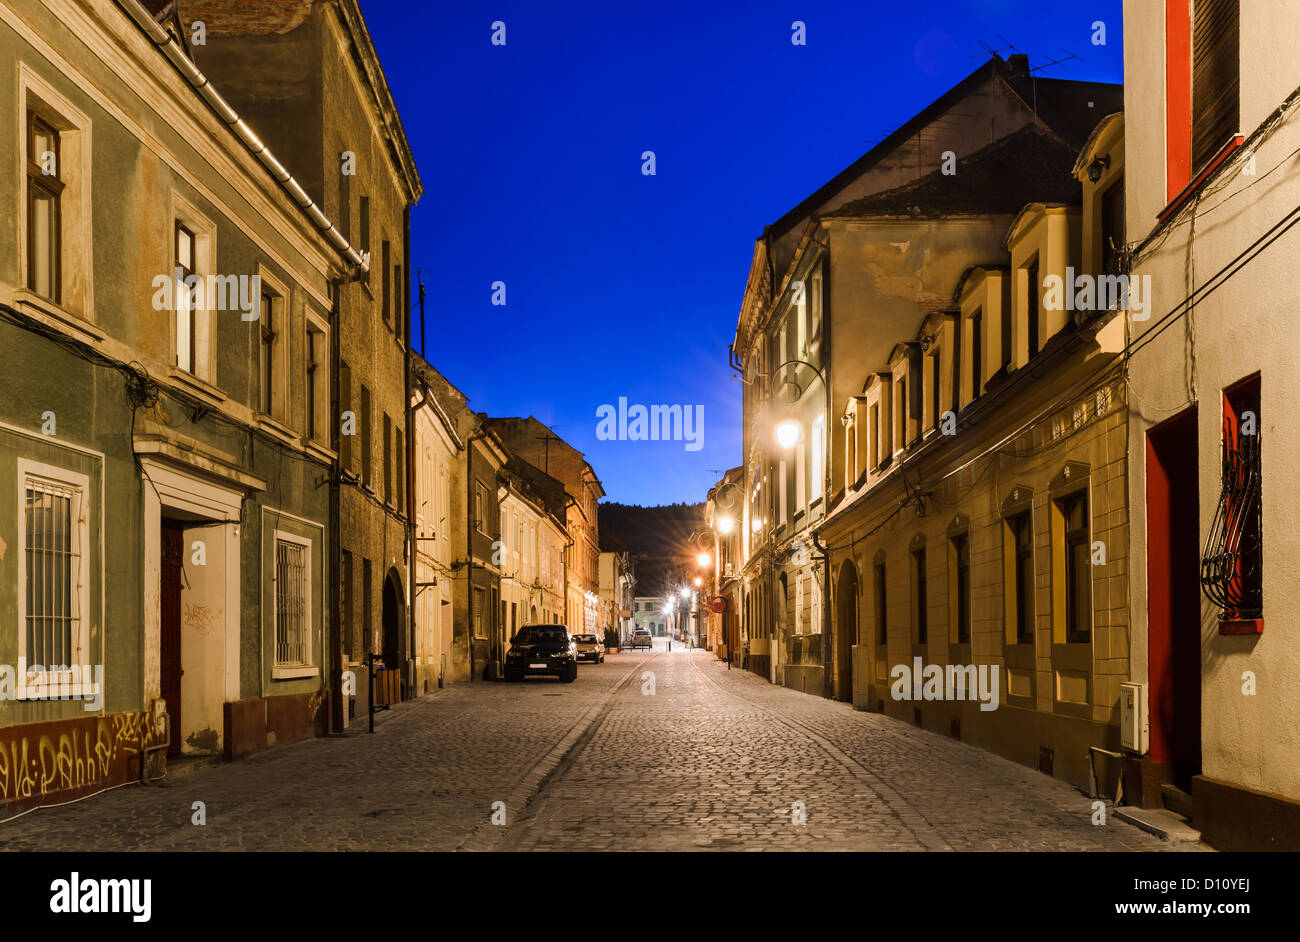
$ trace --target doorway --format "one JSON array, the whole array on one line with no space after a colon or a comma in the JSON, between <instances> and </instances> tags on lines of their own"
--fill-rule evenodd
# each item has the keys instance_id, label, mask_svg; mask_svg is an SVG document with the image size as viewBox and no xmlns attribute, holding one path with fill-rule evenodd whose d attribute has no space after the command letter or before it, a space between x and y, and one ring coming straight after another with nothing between
<instances>
[{"instance_id":1,"label":"doorway","mask_svg":"<svg viewBox=\"0 0 1300 942\"><path fill-rule=\"evenodd\" d=\"M163 518L161 526L160 605L160 694L165 701L169 719L170 744L167 755L173 758L181 753L182 710L181 681L182 676L181 643L182 608L181 599L185 544L182 524Z\"/></svg>"},{"instance_id":2,"label":"doorway","mask_svg":"<svg viewBox=\"0 0 1300 942\"><path fill-rule=\"evenodd\" d=\"M398 666L402 618L402 594L399 577L395 569L390 569L384 584L381 615L382 643L381 653L386 668L391 669Z\"/></svg>"},{"instance_id":3,"label":"doorway","mask_svg":"<svg viewBox=\"0 0 1300 942\"><path fill-rule=\"evenodd\" d=\"M852 649L858 642L858 603L859 587L856 566L852 561L846 561L841 567L835 594L837 617L835 673L834 695L836 700L853 701Z\"/></svg>"},{"instance_id":4,"label":"doorway","mask_svg":"<svg viewBox=\"0 0 1300 942\"><path fill-rule=\"evenodd\" d=\"M1191 778L1201 772L1201 677L1201 597L1199 581L1200 551L1197 427L1197 410L1194 406L1148 431L1146 482L1147 514L1147 575L1150 759L1169 766L1172 784L1189 791Z\"/></svg>"}]
</instances>

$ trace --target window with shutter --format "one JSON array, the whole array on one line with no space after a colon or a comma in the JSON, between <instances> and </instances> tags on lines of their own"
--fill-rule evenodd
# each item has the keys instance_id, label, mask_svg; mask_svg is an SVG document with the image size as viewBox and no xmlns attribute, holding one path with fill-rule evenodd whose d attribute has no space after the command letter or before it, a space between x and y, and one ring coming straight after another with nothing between
<instances>
[{"instance_id":1,"label":"window with shutter","mask_svg":"<svg viewBox=\"0 0 1300 942\"><path fill-rule=\"evenodd\" d=\"M1210 161L1239 129L1239 0L1195 0L1192 12L1192 164L1194 173Z\"/></svg>"}]
</instances>

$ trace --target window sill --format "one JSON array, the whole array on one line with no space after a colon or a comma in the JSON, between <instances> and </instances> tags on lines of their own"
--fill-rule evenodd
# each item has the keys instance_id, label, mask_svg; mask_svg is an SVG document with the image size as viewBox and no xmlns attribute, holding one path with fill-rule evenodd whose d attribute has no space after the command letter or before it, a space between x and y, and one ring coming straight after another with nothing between
<instances>
[{"instance_id":1,"label":"window sill","mask_svg":"<svg viewBox=\"0 0 1300 942\"><path fill-rule=\"evenodd\" d=\"M291 429L265 413L257 413L256 418L259 426L289 444L297 446L301 446L301 438Z\"/></svg>"},{"instance_id":2,"label":"window sill","mask_svg":"<svg viewBox=\"0 0 1300 942\"><path fill-rule=\"evenodd\" d=\"M331 450L327 447L311 439L305 438L301 441L305 449L308 453L327 462L332 462L337 457L336 453Z\"/></svg>"},{"instance_id":3,"label":"window sill","mask_svg":"<svg viewBox=\"0 0 1300 942\"><path fill-rule=\"evenodd\" d=\"M77 339L97 344L107 338L107 334L90 321L52 301L25 289L20 289L13 292L12 301L26 312L35 316L61 332L70 333Z\"/></svg>"},{"instance_id":4,"label":"window sill","mask_svg":"<svg viewBox=\"0 0 1300 942\"><path fill-rule=\"evenodd\" d=\"M1183 207L1209 178L1227 161L1228 157L1244 144L1244 137L1240 133L1228 141L1215 157L1210 160L1204 167L1170 202L1158 215L1158 223L1163 225Z\"/></svg>"},{"instance_id":5,"label":"window sill","mask_svg":"<svg viewBox=\"0 0 1300 942\"><path fill-rule=\"evenodd\" d=\"M1218 634L1223 635L1261 635L1264 629L1264 622L1263 618L1243 619L1220 618L1218 622Z\"/></svg>"},{"instance_id":6,"label":"window sill","mask_svg":"<svg viewBox=\"0 0 1300 942\"><path fill-rule=\"evenodd\" d=\"M290 666L278 667L272 668L272 680L286 680L306 678L319 676L320 671L319 668L310 666Z\"/></svg>"},{"instance_id":7,"label":"window sill","mask_svg":"<svg viewBox=\"0 0 1300 942\"><path fill-rule=\"evenodd\" d=\"M184 387L189 392L198 396L210 405L217 406L225 402L228 398L220 389L201 378L177 366L173 366L170 370L169 375L171 379Z\"/></svg>"}]
</instances>

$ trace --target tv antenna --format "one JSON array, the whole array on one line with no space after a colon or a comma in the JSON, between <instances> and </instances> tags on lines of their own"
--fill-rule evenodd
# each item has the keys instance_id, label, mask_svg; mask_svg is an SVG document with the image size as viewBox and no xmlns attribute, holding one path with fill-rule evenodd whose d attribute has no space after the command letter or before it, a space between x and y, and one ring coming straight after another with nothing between
<instances>
[{"instance_id":1,"label":"tv antenna","mask_svg":"<svg viewBox=\"0 0 1300 942\"><path fill-rule=\"evenodd\" d=\"M1063 50L1066 54L1036 67L1032 68L1029 72L1033 73L1057 65L1062 65L1067 62L1073 60L1083 61L1082 58L1068 50Z\"/></svg>"},{"instance_id":2,"label":"tv antenna","mask_svg":"<svg viewBox=\"0 0 1300 942\"><path fill-rule=\"evenodd\" d=\"M999 33L995 33L998 39L1006 45L995 49L981 40L976 40L983 50L982 52L971 56L971 58L979 58L987 55L989 56L998 55L1004 51L1020 52L1008 39Z\"/></svg>"}]
</instances>

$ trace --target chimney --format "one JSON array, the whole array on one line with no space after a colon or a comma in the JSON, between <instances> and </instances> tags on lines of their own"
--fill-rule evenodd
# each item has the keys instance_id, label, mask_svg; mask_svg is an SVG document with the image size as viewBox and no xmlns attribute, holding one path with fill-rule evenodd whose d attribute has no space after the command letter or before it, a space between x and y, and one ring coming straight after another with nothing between
<instances>
[{"instance_id":1,"label":"chimney","mask_svg":"<svg viewBox=\"0 0 1300 942\"><path fill-rule=\"evenodd\" d=\"M1019 53L1007 57L1008 77L1028 76L1029 72L1029 58L1027 54Z\"/></svg>"}]
</instances>

